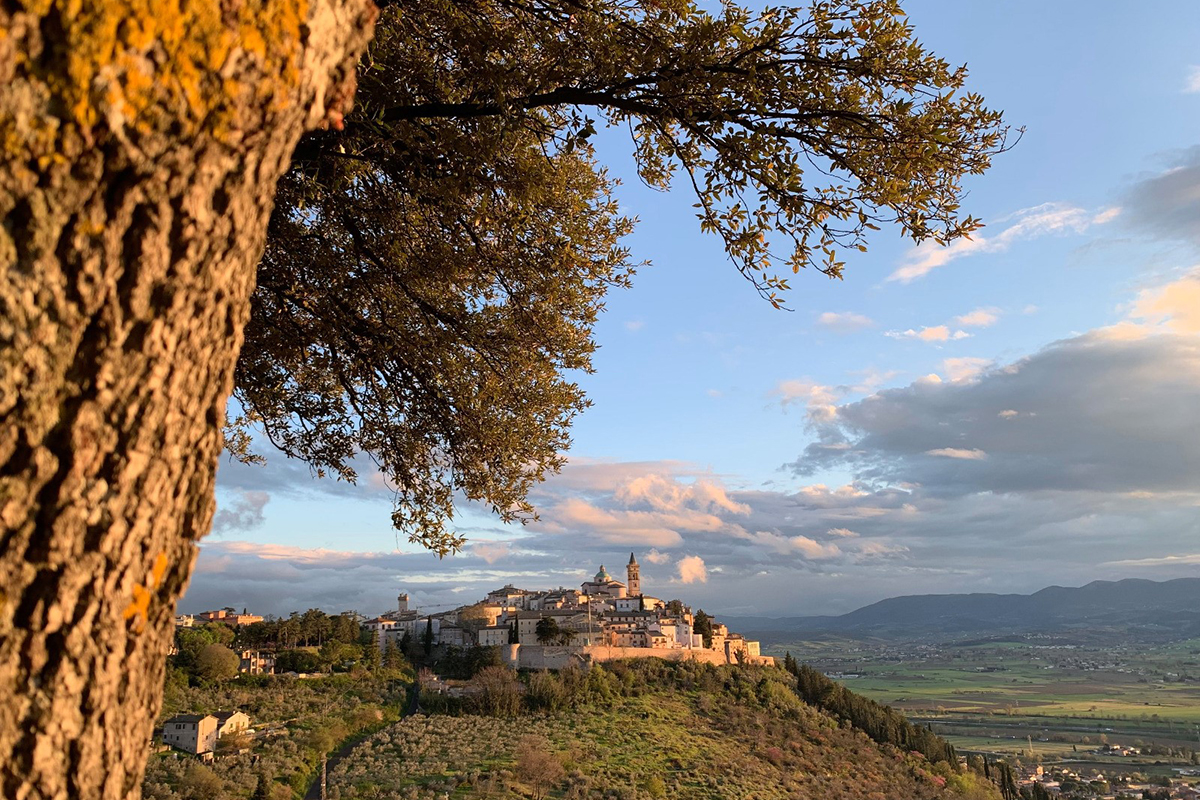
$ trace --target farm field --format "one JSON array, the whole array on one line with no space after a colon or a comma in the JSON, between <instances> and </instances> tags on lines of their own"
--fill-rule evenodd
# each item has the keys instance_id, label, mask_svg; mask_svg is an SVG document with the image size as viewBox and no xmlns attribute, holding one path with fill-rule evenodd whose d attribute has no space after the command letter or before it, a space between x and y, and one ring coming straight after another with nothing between
<instances>
[{"instance_id":1,"label":"farm field","mask_svg":"<svg viewBox=\"0 0 1200 800\"><path fill-rule=\"evenodd\" d=\"M1117 765L1149 760L1189 764L1200 740L1200 640L1190 640L1157 646L1076 644L1030 636L1031 640L932 644L834 639L774 645L770 653L789 652L862 694L930 725L962 750L1027 755L1030 747L1039 759L1094 757L1090 752L1109 743L1163 751L1144 758L1116 758Z\"/></svg>"}]
</instances>

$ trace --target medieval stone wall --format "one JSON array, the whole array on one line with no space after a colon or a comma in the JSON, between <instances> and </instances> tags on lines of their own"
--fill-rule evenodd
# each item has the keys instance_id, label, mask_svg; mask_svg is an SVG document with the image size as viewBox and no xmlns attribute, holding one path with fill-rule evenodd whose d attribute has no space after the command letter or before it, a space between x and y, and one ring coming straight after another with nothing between
<instances>
[{"instance_id":1,"label":"medieval stone wall","mask_svg":"<svg viewBox=\"0 0 1200 800\"><path fill-rule=\"evenodd\" d=\"M620 647L602 645L579 646L506 645L502 650L505 662L514 668L527 669L561 669L573 663L582 666L590 663L631 658L655 657L670 661L696 661L721 665L729 663L723 652L712 650L661 649ZM755 664L774 665L774 659L770 657L751 656L748 661Z\"/></svg>"}]
</instances>

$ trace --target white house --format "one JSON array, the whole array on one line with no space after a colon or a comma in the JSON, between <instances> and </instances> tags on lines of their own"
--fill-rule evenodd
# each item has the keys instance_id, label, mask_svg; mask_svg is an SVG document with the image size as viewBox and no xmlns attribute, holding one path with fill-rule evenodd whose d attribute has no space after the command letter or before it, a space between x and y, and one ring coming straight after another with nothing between
<instances>
[{"instance_id":1,"label":"white house","mask_svg":"<svg viewBox=\"0 0 1200 800\"><path fill-rule=\"evenodd\" d=\"M167 720L163 727L163 740L165 744L187 752L199 755L212 752L220 738L228 734L250 730L251 720L244 712L234 710L200 715L177 715Z\"/></svg>"},{"instance_id":2,"label":"white house","mask_svg":"<svg viewBox=\"0 0 1200 800\"><path fill-rule=\"evenodd\" d=\"M164 743L189 753L198 754L210 752L214 749L217 739L218 720L215 716L208 714L202 715L178 715L169 719L164 723L163 734Z\"/></svg>"},{"instance_id":3,"label":"white house","mask_svg":"<svg viewBox=\"0 0 1200 800\"><path fill-rule=\"evenodd\" d=\"M217 738L219 739L227 734L248 731L252 722L246 713L236 711L220 711L213 714L217 721Z\"/></svg>"},{"instance_id":4,"label":"white house","mask_svg":"<svg viewBox=\"0 0 1200 800\"><path fill-rule=\"evenodd\" d=\"M481 646L496 646L508 644L510 633L510 627L507 625L496 625L479 629L477 633L478 644Z\"/></svg>"}]
</instances>

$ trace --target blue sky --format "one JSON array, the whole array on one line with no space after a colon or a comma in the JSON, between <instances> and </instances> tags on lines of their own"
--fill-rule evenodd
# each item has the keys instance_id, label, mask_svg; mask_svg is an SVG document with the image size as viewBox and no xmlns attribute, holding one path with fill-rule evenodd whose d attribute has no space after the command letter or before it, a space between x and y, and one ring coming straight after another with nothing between
<instances>
[{"instance_id":1,"label":"blue sky","mask_svg":"<svg viewBox=\"0 0 1200 800\"><path fill-rule=\"evenodd\" d=\"M849 260L844 281L799 275L784 312L771 309L731 267L715 239L700 235L688 194L651 192L637 182L621 140L603 137L599 153L624 182L618 197L641 222L629 241L636 257L651 260L628 291L612 294L597 329L596 373L581 381L595 404L575 425L571 465L536 494L543 521L524 530L507 528L468 508L459 521L472 540L462 555L440 561L398 540L390 527L388 494L369 480L357 489L310 480L303 466L275 457L263 468L224 466L219 475L217 530L206 542L183 609L230 604L275 613L313 606L381 611L402 588L430 607L465 602L509 580L531 587L577 583L604 561L612 568L638 550L647 591L728 613L835 614L893 594L953 591L1025 591L1100 578L1191 576L1200 560L1200 207L1200 4L1156 3L1153 13L1101 13L1094 3L929 3L905 4L920 39L941 57L970 66L970 86L1027 133L984 177L970 180L965 208L988 224L971 243L917 250L887 229L875 234L869 253Z\"/></svg>"}]
</instances>

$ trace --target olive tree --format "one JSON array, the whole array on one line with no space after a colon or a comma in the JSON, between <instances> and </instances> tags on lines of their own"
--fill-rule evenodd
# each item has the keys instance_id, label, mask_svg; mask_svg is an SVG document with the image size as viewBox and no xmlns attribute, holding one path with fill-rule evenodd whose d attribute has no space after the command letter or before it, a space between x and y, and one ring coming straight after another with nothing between
<instances>
[{"instance_id":1,"label":"olive tree","mask_svg":"<svg viewBox=\"0 0 1200 800\"><path fill-rule=\"evenodd\" d=\"M353 92L355 66L372 29L375 8L366 0L99 0L85 3L41 0L0 5L0 440L0 797L25 799L137 798L160 699L175 606L212 517L214 476L222 442L221 428L277 181L304 129L340 123Z\"/></svg>"},{"instance_id":2,"label":"olive tree","mask_svg":"<svg viewBox=\"0 0 1200 800\"><path fill-rule=\"evenodd\" d=\"M729 2L710 13L684 0L427 0L384 3L375 41L358 63L375 23L369 0L27 0L0 6L0 483L0 769L0 793L13 798L136 798L160 693L173 611L213 515L215 471L220 448L251 460L254 430L319 472L352 481L364 453L396 489L395 527L441 554L462 546L451 520L457 495L489 505L504 520L530 519L529 488L563 463L571 422L588 404L571 373L592 368L593 326L608 290L628 285L637 260L622 244L634 222L622 215L592 141L601 126L626 132L643 182L693 194L699 223L770 304L781 305L791 274L807 267L840 277L844 250L864 248L870 230L889 223L916 241L949 242L979 225L958 208L963 177L983 171L1006 143L1000 116L965 88L966 74L923 49L894 0L841 0L751 11ZM348 109L359 64L358 108Z\"/></svg>"},{"instance_id":3,"label":"olive tree","mask_svg":"<svg viewBox=\"0 0 1200 800\"><path fill-rule=\"evenodd\" d=\"M888 223L915 240L944 242L971 233L979 222L958 208L963 177L983 171L1006 143L1001 117L965 88L966 73L923 49L894 0L848 0L752 11L729 2L710 13L685 0L487 0L475 3L434 0L386 7L361 72L356 108L342 129L307 134L280 186L236 375L237 413L228 440L244 459L254 431L319 473L354 481L364 460L397 491L393 522L402 535L444 554L462 546L452 522L456 496L478 501L507 521L531 519L530 488L563 463L572 422L589 404L571 374L592 369L593 326L608 291L628 285L637 260L621 243L634 221L621 214L593 141L606 125L615 148L625 135L642 181L662 190L675 186L693 196L699 225L770 304L784 304L791 274L810 267L834 278L843 275L843 252L865 249L869 232Z\"/></svg>"}]
</instances>

